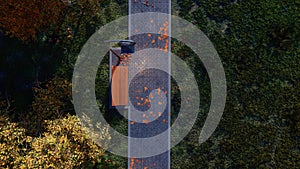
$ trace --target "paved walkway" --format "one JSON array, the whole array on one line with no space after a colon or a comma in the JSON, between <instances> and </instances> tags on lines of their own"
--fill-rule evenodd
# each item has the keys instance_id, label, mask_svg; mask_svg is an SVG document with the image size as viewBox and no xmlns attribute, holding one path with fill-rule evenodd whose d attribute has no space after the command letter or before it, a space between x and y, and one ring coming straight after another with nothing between
<instances>
[{"instance_id":1,"label":"paved walkway","mask_svg":"<svg viewBox=\"0 0 300 169\"><path fill-rule=\"evenodd\" d=\"M161 70L153 68L149 69L145 69L145 67L164 67L168 72L170 65L170 56L168 55L170 39L169 38L169 20L163 21L160 23L153 23L155 19L148 21L142 21L131 20L129 25L130 35L143 29L144 24L141 22L150 22L160 27L160 31L155 34L140 34L136 36L129 37L136 42L136 52L131 59L131 65L136 65L129 68L129 79L131 79L129 86L129 100L130 104L129 111L131 117L141 117L136 121L129 121L129 137L144 138L155 136L165 131L170 126L170 104L169 100L170 94L170 76L165 72ZM128 161L128 168L133 169L166 169L170 168L170 150L162 154L145 158L136 158L130 155L136 153L143 153L144 149L133 143L133 141L129 140L129 152L130 157ZM145 12L160 12L169 14L170 10L170 0L130 0L129 5L130 14ZM150 50L143 50L146 49L150 49L155 48L166 53L163 57L159 58L154 56L156 53ZM165 137L166 146L169 146L169 137ZM138 70L140 70L138 74L134 74Z\"/></svg>"}]
</instances>

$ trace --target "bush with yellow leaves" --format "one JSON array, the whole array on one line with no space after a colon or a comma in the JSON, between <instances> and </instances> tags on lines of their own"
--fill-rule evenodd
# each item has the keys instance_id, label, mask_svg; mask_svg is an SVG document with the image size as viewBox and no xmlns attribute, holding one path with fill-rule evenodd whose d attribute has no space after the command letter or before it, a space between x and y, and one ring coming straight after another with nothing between
<instances>
[{"instance_id":1,"label":"bush with yellow leaves","mask_svg":"<svg viewBox=\"0 0 300 169\"><path fill-rule=\"evenodd\" d=\"M75 168L89 168L91 167L100 160L110 139L107 126L102 126L97 133L93 130L88 132L94 132L97 139L97 144L93 142L85 130L76 116L67 116L66 118L54 120L49 120L45 122L46 126L43 135L39 137L30 137L25 135L25 130L17 126L17 123L10 123L7 118L1 118L0 139L0 168ZM101 148L99 145L100 142Z\"/></svg>"},{"instance_id":2,"label":"bush with yellow leaves","mask_svg":"<svg viewBox=\"0 0 300 169\"><path fill-rule=\"evenodd\" d=\"M23 156L27 153L30 148L30 138L25 136L25 129L21 128L15 123L11 123L8 118L1 116L0 117L0 168L10 168L14 166L18 166L23 163L24 158ZM13 167L16 168L18 167Z\"/></svg>"}]
</instances>

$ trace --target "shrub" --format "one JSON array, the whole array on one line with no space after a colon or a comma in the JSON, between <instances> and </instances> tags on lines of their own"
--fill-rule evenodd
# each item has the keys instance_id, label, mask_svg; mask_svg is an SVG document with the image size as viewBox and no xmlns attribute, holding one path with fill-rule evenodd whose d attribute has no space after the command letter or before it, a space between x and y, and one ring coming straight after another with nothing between
<instances>
[{"instance_id":1,"label":"shrub","mask_svg":"<svg viewBox=\"0 0 300 169\"><path fill-rule=\"evenodd\" d=\"M102 157L110 137L107 127L101 128L99 134L94 135L93 137L97 137L97 144L93 142L86 131L80 124L80 122L76 116L67 116L66 118L54 120L49 120L45 121L45 131L41 137L30 137L25 135L25 129L18 127L16 123L9 122L7 118L1 118L0 138L0 168L41 168L39 167L48 168L89 168L100 162L101 157ZM88 131L95 133L95 131ZM100 142L101 148L99 145Z\"/></svg>"}]
</instances>

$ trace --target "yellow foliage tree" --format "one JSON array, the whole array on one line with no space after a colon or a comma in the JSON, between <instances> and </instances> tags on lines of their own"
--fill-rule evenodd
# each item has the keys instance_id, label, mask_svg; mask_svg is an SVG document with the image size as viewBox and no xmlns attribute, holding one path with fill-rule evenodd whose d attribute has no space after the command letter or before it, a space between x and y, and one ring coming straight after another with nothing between
<instances>
[{"instance_id":1,"label":"yellow foliage tree","mask_svg":"<svg viewBox=\"0 0 300 169\"><path fill-rule=\"evenodd\" d=\"M98 127L97 132L85 130L76 116L68 116L67 118L46 121L46 129L42 136L38 137L25 136L25 130L19 127L16 123L12 123L6 118L1 117L0 132L0 168L88 168L92 166L100 160L110 139L107 126ZM88 132L93 132L97 138L97 145L92 140Z\"/></svg>"},{"instance_id":2,"label":"yellow foliage tree","mask_svg":"<svg viewBox=\"0 0 300 169\"><path fill-rule=\"evenodd\" d=\"M0 117L0 168L9 168L13 166L17 166L22 163L23 159L24 160L23 156L28 150L30 142L30 138L25 136L25 129L21 128L15 123L11 123L8 118L1 116Z\"/></svg>"}]
</instances>

